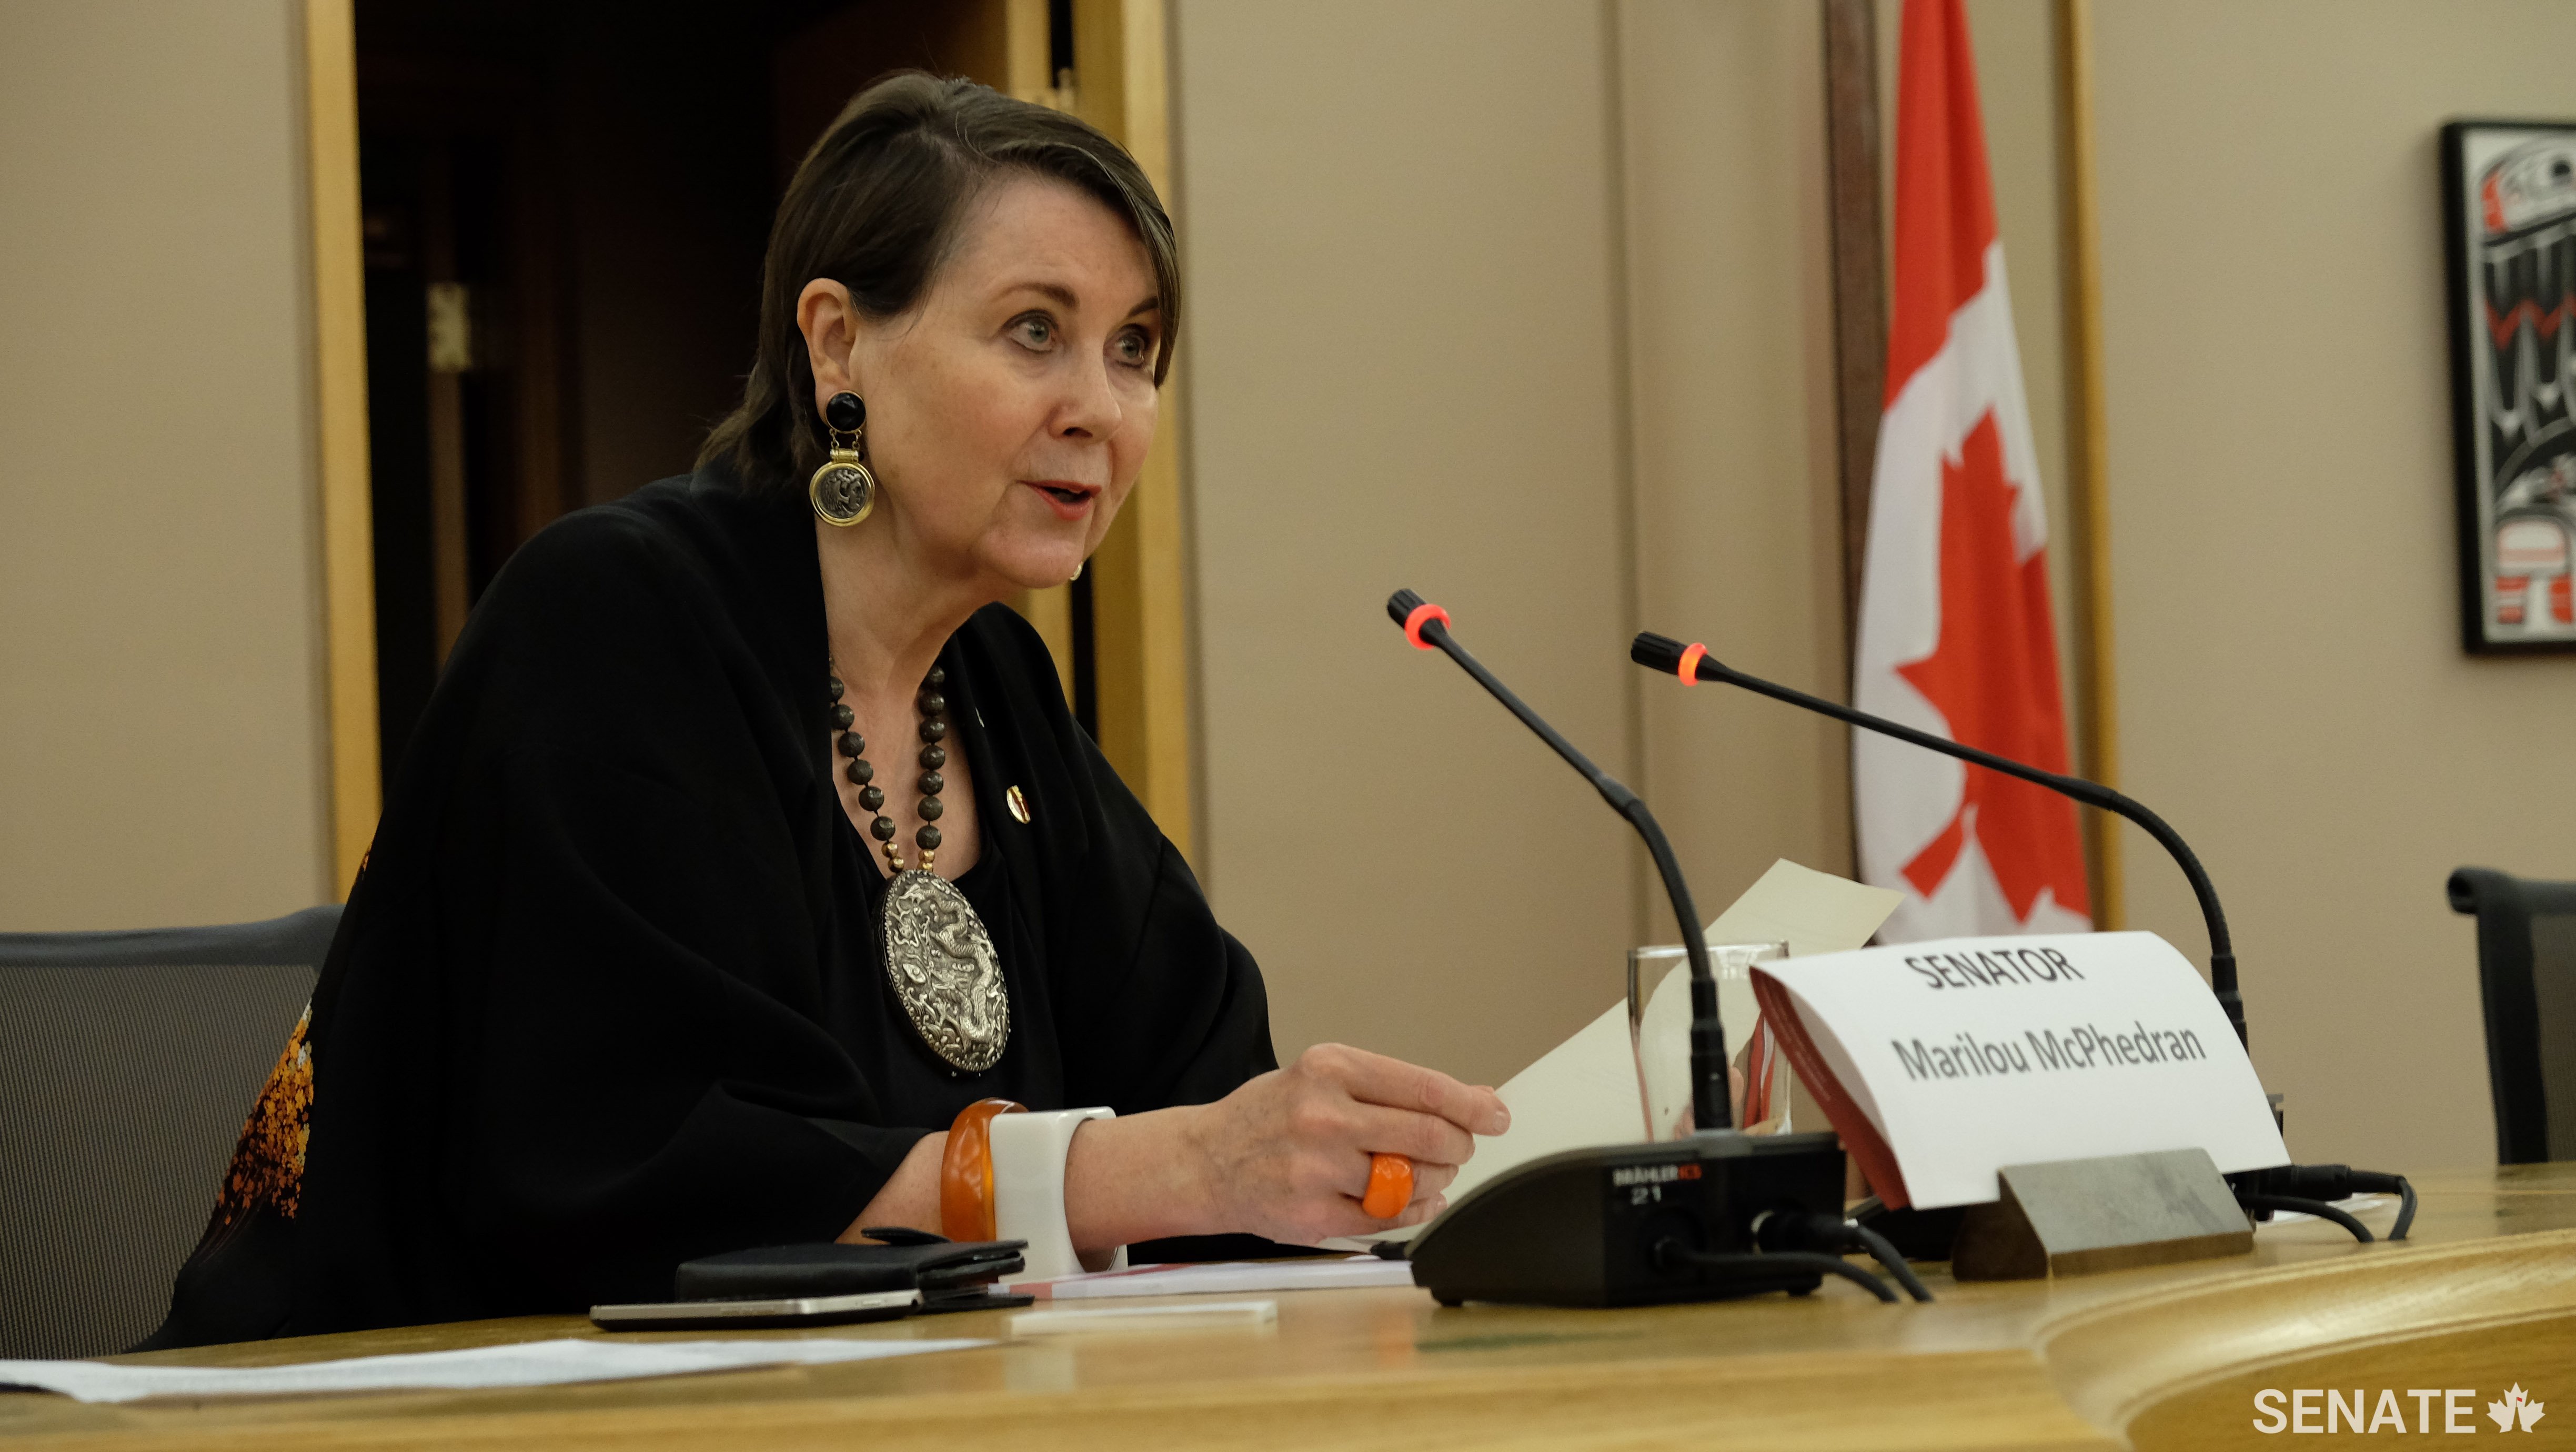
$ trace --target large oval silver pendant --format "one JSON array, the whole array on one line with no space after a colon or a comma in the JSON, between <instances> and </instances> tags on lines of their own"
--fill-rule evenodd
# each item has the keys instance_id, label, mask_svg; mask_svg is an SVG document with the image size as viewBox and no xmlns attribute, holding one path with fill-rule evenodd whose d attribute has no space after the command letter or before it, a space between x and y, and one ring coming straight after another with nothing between
<instances>
[{"instance_id":1,"label":"large oval silver pendant","mask_svg":"<svg viewBox=\"0 0 2576 1452\"><path fill-rule=\"evenodd\" d=\"M938 874L916 868L898 873L889 881L881 922L883 956L890 984L917 1032L935 1053L963 1073L981 1073L999 1060L1010 1032L1010 1004L992 938L964 894Z\"/></svg>"}]
</instances>

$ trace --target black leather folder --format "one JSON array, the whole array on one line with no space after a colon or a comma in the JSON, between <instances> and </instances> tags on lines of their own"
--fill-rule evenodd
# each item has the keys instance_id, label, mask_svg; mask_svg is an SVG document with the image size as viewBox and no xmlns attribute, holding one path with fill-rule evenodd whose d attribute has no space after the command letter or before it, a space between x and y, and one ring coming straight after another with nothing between
<instances>
[{"instance_id":1,"label":"black leather folder","mask_svg":"<svg viewBox=\"0 0 2576 1452\"><path fill-rule=\"evenodd\" d=\"M922 1290L925 1311L938 1299L955 1300L958 1292L975 1292L980 1306L998 1299L981 1294L993 1281L1023 1268L1022 1241L964 1242L930 1239L898 1244L803 1244L733 1251L679 1265L674 1278L674 1300L770 1300L825 1297L910 1289Z\"/></svg>"},{"instance_id":2,"label":"black leather folder","mask_svg":"<svg viewBox=\"0 0 2576 1452\"><path fill-rule=\"evenodd\" d=\"M676 1268L671 1302L593 1306L592 1321L609 1330L745 1329L846 1324L915 1315L1030 1305L1032 1297L997 1293L992 1287L999 1278L1023 1269L1022 1241L958 1243L922 1232L868 1229L863 1233L892 1244L813 1243L748 1249L695 1259Z\"/></svg>"}]
</instances>

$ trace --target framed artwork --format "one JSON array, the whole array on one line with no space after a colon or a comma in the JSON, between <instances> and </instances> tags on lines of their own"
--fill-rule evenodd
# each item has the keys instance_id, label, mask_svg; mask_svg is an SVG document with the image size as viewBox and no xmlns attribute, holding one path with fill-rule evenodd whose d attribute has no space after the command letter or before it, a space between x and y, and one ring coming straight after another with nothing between
<instances>
[{"instance_id":1,"label":"framed artwork","mask_svg":"<svg viewBox=\"0 0 2576 1452\"><path fill-rule=\"evenodd\" d=\"M2576 124L2469 120L2446 124L2441 135L2443 202L2451 340L2464 646L2475 653L2576 649Z\"/></svg>"}]
</instances>

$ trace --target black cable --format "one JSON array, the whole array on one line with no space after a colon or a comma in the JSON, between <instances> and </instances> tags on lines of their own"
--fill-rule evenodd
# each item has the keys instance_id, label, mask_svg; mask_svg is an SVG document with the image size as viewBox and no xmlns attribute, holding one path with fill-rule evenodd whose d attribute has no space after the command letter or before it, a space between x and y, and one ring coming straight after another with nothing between
<instances>
[{"instance_id":1,"label":"black cable","mask_svg":"<svg viewBox=\"0 0 2576 1452\"><path fill-rule=\"evenodd\" d=\"M1657 1264L1667 1270L1678 1264L1704 1270L1769 1275L1795 1271L1806 1271L1840 1276L1868 1289L1882 1302L1896 1303L1900 1298L1875 1276L1835 1256L1810 1252L1773 1252L1746 1254L1720 1254L1694 1250L1669 1237L1655 1246Z\"/></svg>"},{"instance_id":2,"label":"black cable","mask_svg":"<svg viewBox=\"0 0 2576 1452\"><path fill-rule=\"evenodd\" d=\"M2338 1187L2346 1192L2326 1198L2340 1199L2349 1194L2374 1193L2399 1195L2401 1209L2386 1239L2392 1242L2405 1239L2413 1221L2417 1205L2416 1192L2403 1175L2353 1170L2344 1170ZM2340 1171L2343 1167L2323 1167Z\"/></svg>"},{"instance_id":3,"label":"black cable","mask_svg":"<svg viewBox=\"0 0 2576 1452\"><path fill-rule=\"evenodd\" d=\"M2361 1243L2372 1243L2375 1237L2359 1220L2338 1207L2323 1201L2288 1195L2254 1194L2240 1194L2238 1198L2240 1205L2250 1210L2286 1211L2307 1214L2332 1221L2342 1226Z\"/></svg>"},{"instance_id":4,"label":"black cable","mask_svg":"<svg viewBox=\"0 0 2576 1452\"><path fill-rule=\"evenodd\" d=\"M1846 1227L1851 1237L1888 1271L1916 1302L1930 1302L1934 1297L1904 1258L1883 1235L1856 1222L1849 1222Z\"/></svg>"},{"instance_id":5,"label":"black cable","mask_svg":"<svg viewBox=\"0 0 2576 1452\"><path fill-rule=\"evenodd\" d=\"M1822 1253L1832 1255L1850 1252L1867 1253L1891 1273L1917 1302L1929 1302L1934 1298L1889 1239L1852 1219L1828 1212L1780 1210L1759 1214L1750 1225L1756 1246L1765 1253Z\"/></svg>"},{"instance_id":6,"label":"black cable","mask_svg":"<svg viewBox=\"0 0 2576 1452\"><path fill-rule=\"evenodd\" d=\"M2325 1213L2309 1207L2315 1202L2332 1202L2367 1193L2399 1195L2400 1212L2387 1239L2393 1242L2405 1239L2416 1215L2417 1195L2404 1175L2356 1170L2341 1164L2283 1166L2230 1177L2240 1204L2250 1210L2288 1209L2313 1214ZM2343 1223L2365 1242L2372 1237L2340 1212L2327 1216ZM2311 1202L2285 1205L2271 1202L2285 1198Z\"/></svg>"}]
</instances>

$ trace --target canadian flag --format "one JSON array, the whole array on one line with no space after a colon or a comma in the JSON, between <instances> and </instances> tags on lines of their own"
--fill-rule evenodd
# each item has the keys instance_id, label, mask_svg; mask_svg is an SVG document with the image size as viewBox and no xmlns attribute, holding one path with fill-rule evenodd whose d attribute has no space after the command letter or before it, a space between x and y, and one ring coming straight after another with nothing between
<instances>
[{"instance_id":1,"label":"canadian flag","mask_svg":"<svg viewBox=\"0 0 2576 1452\"><path fill-rule=\"evenodd\" d=\"M1968 31L1961 0L1906 0L1902 22L1896 143L1894 280L1886 399L1878 445L1856 654L1855 704L1928 732L2063 773L2068 755L2045 552L2046 524L1995 216ZM1860 866L1865 880L1907 894L1880 937L1892 942L1974 934L2087 930L2090 926L2085 866L2074 804L2043 789L1872 733L1853 733Z\"/></svg>"}]
</instances>

